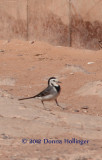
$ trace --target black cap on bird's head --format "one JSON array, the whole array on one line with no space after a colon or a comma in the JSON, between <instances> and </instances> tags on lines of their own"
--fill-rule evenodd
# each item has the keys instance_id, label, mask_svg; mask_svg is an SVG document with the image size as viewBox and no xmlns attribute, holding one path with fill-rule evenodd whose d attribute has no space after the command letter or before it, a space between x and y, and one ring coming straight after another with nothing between
<instances>
[{"instance_id":1,"label":"black cap on bird's head","mask_svg":"<svg viewBox=\"0 0 102 160\"><path fill-rule=\"evenodd\" d=\"M54 77L50 77L48 81L48 86L51 82L52 81L53 82L60 83L62 82L58 81L58 79Z\"/></svg>"},{"instance_id":2,"label":"black cap on bird's head","mask_svg":"<svg viewBox=\"0 0 102 160\"><path fill-rule=\"evenodd\" d=\"M48 80L48 86L51 80L56 79L55 77L50 77Z\"/></svg>"}]
</instances>

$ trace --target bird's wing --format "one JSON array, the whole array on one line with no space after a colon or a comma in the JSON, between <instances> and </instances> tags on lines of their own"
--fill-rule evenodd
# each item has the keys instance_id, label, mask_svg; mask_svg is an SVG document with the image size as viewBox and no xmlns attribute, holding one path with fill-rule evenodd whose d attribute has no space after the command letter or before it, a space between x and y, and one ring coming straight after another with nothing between
<instances>
[{"instance_id":1,"label":"bird's wing","mask_svg":"<svg viewBox=\"0 0 102 160\"><path fill-rule=\"evenodd\" d=\"M22 100L29 99L39 97L43 97L53 93L53 87L52 86L48 86L47 88L38 94L34 96L25 98L18 99L20 100Z\"/></svg>"},{"instance_id":2,"label":"bird's wing","mask_svg":"<svg viewBox=\"0 0 102 160\"><path fill-rule=\"evenodd\" d=\"M49 86L47 88L38 94L33 97L41 97L46 96L52 93L52 88L53 87Z\"/></svg>"}]
</instances>

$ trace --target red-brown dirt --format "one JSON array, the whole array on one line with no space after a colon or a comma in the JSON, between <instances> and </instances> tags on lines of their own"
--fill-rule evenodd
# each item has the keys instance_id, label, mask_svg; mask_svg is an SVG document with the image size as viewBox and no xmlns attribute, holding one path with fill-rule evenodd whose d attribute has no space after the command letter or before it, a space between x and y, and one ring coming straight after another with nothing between
<instances>
[{"instance_id":1,"label":"red-brown dirt","mask_svg":"<svg viewBox=\"0 0 102 160\"><path fill-rule=\"evenodd\" d=\"M102 50L98 51L83 50L70 48L66 47L57 46L55 47L43 42L28 42L15 40L9 41L0 41L0 127L0 160L62 160L101 160L102 158L102 88ZM22 101L18 101L19 98L31 96L35 95L46 87L48 78L53 76L57 77L62 82L61 87L61 93L59 97L58 96L58 101L64 109L59 108L54 102L45 102L46 111L39 100L35 99ZM72 139L72 138L85 140L89 140L89 143L81 145L79 144L65 144L63 139ZM61 140L64 142L61 144L44 144L43 141L44 137L50 140ZM41 139L43 143L39 144L30 144L28 139ZM22 138L27 138L28 140L26 144L22 144Z\"/></svg>"}]
</instances>

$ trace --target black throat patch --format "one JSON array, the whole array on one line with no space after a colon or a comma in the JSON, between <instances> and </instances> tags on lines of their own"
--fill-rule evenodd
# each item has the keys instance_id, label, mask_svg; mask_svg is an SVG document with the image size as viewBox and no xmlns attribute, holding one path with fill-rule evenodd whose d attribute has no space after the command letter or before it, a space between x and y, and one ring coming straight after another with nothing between
<instances>
[{"instance_id":1,"label":"black throat patch","mask_svg":"<svg viewBox=\"0 0 102 160\"><path fill-rule=\"evenodd\" d=\"M60 88L61 90L60 86L53 86L56 88L57 92L60 92Z\"/></svg>"}]
</instances>

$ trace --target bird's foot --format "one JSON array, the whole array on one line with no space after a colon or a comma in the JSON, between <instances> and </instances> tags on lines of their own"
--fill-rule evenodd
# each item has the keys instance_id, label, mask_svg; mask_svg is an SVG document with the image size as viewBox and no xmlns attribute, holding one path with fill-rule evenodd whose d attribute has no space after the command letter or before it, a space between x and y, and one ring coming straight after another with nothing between
<instances>
[{"instance_id":1,"label":"bird's foot","mask_svg":"<svg viewBox=\"0 0 102 160\"><path fill-rule=\"evenodd\" d=\"M60 105L58 105L62 110L66 109L64 108Z\"/></svg>"}]
</instances>

